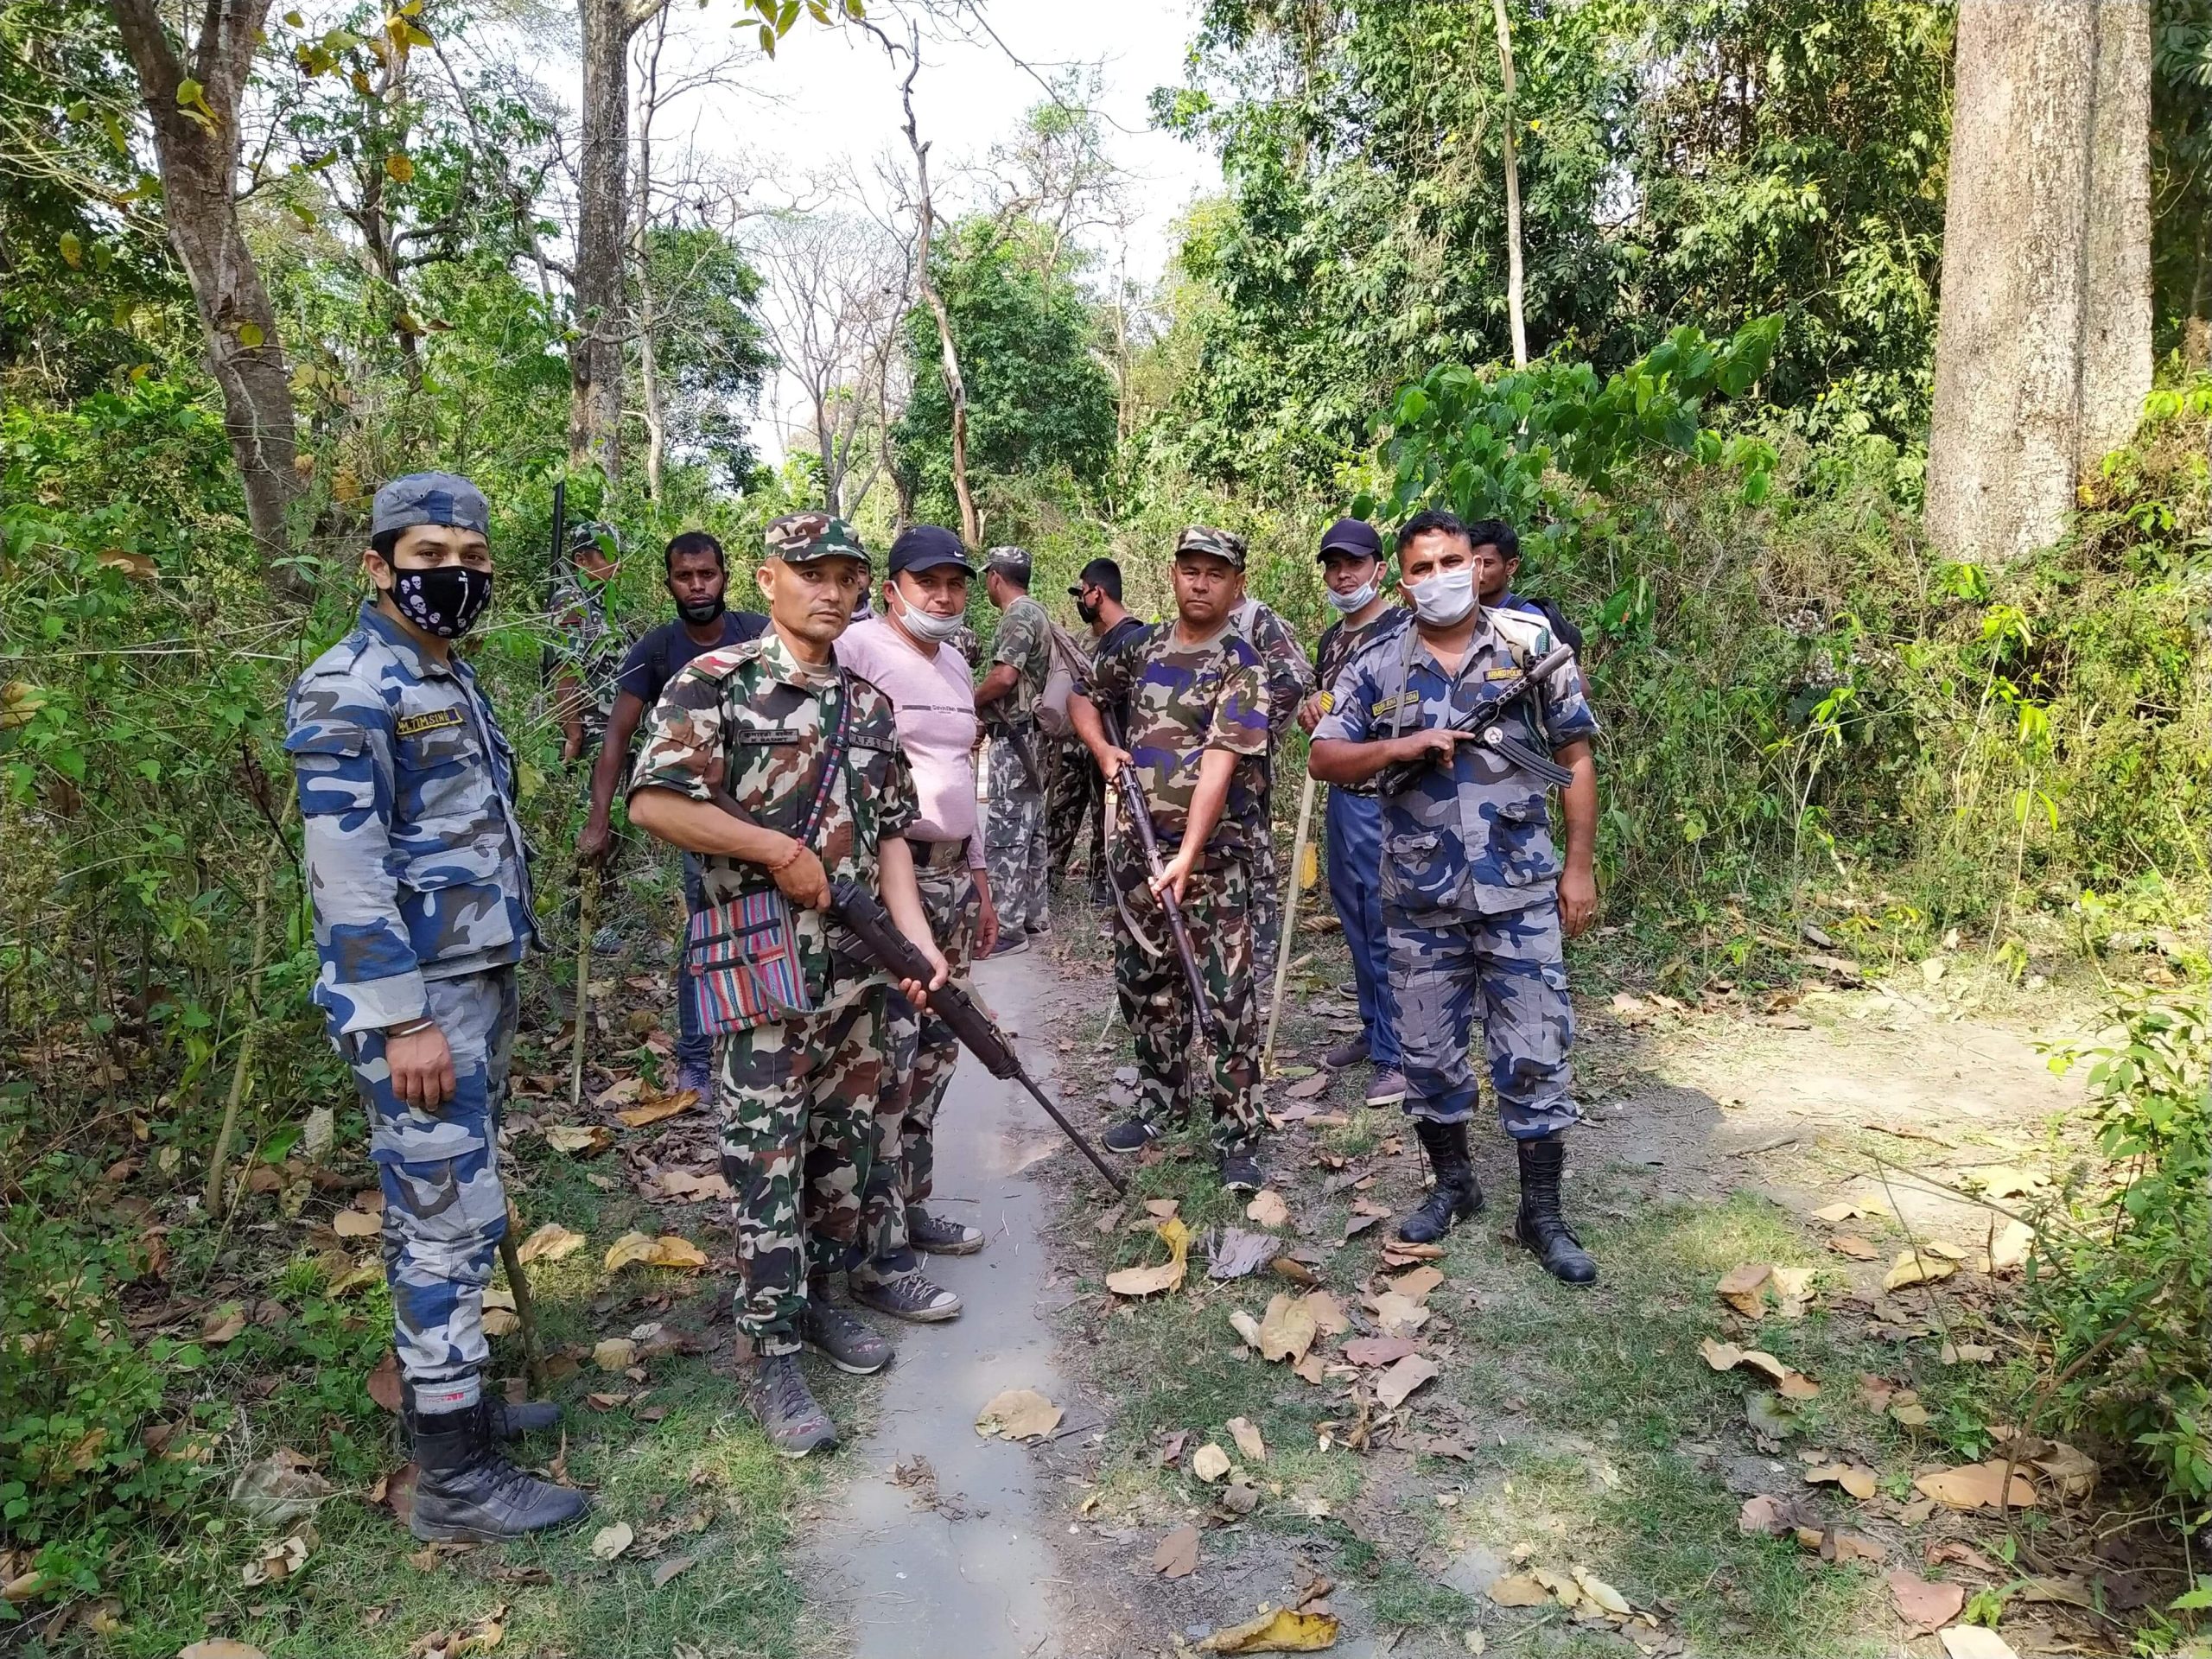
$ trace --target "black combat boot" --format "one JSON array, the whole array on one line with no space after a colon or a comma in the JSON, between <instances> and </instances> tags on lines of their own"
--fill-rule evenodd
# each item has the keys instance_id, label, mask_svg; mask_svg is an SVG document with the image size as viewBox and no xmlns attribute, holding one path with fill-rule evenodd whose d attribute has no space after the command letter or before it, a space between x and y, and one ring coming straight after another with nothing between
<instances>
[{"instance_id":1,"label":"black combat boot","mask_svg":"<svg viewBox=\"0 0 2212 1659\"><path fill-rule=\"evenodd\" d=\"M1597 1266L1562 1218L1561 1179L1566 1156L1564 1135L1554 1133L1539 1138L1516 1141L1522 1194L1515 1229L1516 1240L1535 1254L1548 1273L1567 1283L1587 1284L1597 1279Z\"/></svg>"},{"instance_id":2,"label":"black combat boot","mask_svg":"<svg viewBox=\"0 0 2212 1659\"><path fill-rule=\"evenodd\" d=\"M513 1402L494 1399L489 1402L493 1435L496 1440L512 1440L553 1428L560 1420L560 1408L556 1402L538 1401Z\"/></svg>"},{"instance_id":3,"label":"black combat boot","mask_svg":"<svg viewBox=\"0 0 2212 1659\"><path fill-rule=\"evenodd\" d=\"M418 1540L498 1541L563 1525L580 1518L592 1503L588 1493L536 1478L511 1465L494 1447L489 1405L481 1401L458 1412L418 1415L409 1404L404 1419L419 1472L410 1527Z\"/></svg>"},{"instance_id":4,"label":"black combat boot","mask_svg":"<svg viewBox=\"0 0 2212 1659\"><path fill-rule=\"evenodd\" d=\"M1414 1127L1435 1176L1432 1192L1398 1229L1398 1238L1408 1243L1427 1243L1442 1239L1459 1221L1471 1219L1481 1212L1485 1202L1470 1160L1465 1122L1443 1123L1416 1117Z\"/></svg>"}]
</instances>

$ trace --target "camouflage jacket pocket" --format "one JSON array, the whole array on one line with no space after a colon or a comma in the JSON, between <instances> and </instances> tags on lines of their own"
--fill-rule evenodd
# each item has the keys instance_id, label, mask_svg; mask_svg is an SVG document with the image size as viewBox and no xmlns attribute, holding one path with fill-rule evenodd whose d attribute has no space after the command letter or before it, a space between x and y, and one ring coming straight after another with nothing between
<instances>
[{"instance_id":1,"label":"camouflage jacket pocket","mask_svg":"<svg viewBox=\"0 0 2212 1659\"><path fill-rule=\"evenodd\" d=\"M1453 838L1440 830L1419 830L1385 836L1381 881L1383 901L1411 910L1442 908L1452 904L1465 871Z\"/></svg>"},{"instance_id":2,"label":"camouflage jacket pocket","mask_svg":"<svg viewBox=\"0 0 2212 1659\"><path fill-rule=\"evenodd\" d=\"M1496 811L1485 875L1490 885L1522 887L1556 880L1561 870L1551 835L1548 802L1540 795L1529 800L1502 803Z\"/></svg>"},{"instance_id":3,"label":"camouflage jacket pocket","mask_svg":"<svg viewBox=\"0 0 2212 1659\"><path fill-rule=\"evenodd\" d=\"M482 952L513 943L514 931L500 879L504 861L499 846L464 844L432 848L413 854L399 872L399 906L416 960L425 963Z\"/></svg>"}]
</instances>

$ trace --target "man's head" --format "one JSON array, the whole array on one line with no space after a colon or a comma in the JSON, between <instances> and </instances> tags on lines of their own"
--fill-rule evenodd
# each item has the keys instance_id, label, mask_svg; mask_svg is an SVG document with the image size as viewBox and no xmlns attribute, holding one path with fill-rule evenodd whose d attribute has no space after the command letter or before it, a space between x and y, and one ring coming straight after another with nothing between
<instances>
[{"instance_id":1,"label":"man's head","mask_svg":"<svg viewBox=\"0 0 2212 1659\"><path fill-rule=\"evenodd\" d=\"M957 632L964 616L973 571L957 534L936 525L913 525L902 531L892 544L884 589L886 614L919 641L941 644Z\"/></svg>"},{"instance_id":2,"label":"man's head","mask_svg":"<svg viewBox=\"0 0 2212 1659\"><path fill-rule=\"evenodd\" d=\"M1333 608L1348 614L1360 610L1373 600L1379 588L1385 563L1380 537L1372 525L1357 518L1340 518L1323 534L1318 556Z\"/></svg>"},{"instance_id":3,"label":"man's head","mask_svg":"<svg viewBox=\"0 0 2212 1659\"><path fill-rule=\"evenodd\" d=\"M1117 562L1109 557L1100 557L1090 560L1081 570L1077 582L1067 590L1076 599L1078 613L1084 623L1096 631L1103 626L1106 602L1118 607L1122 601L1122 578Z\"/></svg>"},{"instance_id":4,"label":"man's head","mask_svg":"<svg viewBox=\"0 0 2212 1659\"><path fill-rule=\"evenodd\" d=\"M764 533L764 559L756 576L768 603L772 620L783 632L825 652L846 629L857 601L865 595L869 573L868 558L858 537L842 520L817 511L789 515L771 524Z\"/></svg>"},{"instance_id":5,"label":"man's head","mask_svg":"<svg viewBox=\"0 0 2212 1659\"><path fill-rule=\"evenodd\" d=\"M1220 626L1240 595L1247 549L1243 537L1209 526L1188 526L1179 534L1174 550L1173 583L1180 621L1193 634L1210 634Z\"/></svg>"},{"instance_id":6,"label":"man's head","mask_svg":"<svg viewBox=\"0 0 2212 1659\"><path fill-rule=\"evenodd\" d=\"M1511 525L1500 519L1478 520L1465 527L1474 555L1478 588L1484 606L1497 606L1509 590L1519 564L1521 556L1516 533Z\"/></svg>"},{"instance_id":7,"label":"man's head","mask_svg":"<svg viewBox=\"0 0 2212 1659\"><path fill-rule=\"evenodd\" d=\"M726 608L727 569L724 550L716 537L703 530L687 531L671 539L664 549L664 582L683 620L698 626L714 622Z\"/></svg>"},{"instance_id":8,"label":"man's head","mask_svg":"<svg viewBox=\"0 0 2212 1659\"><path fill-rule=\"evenodd\" d=\"M363 556L363 569L377 589L380 601L422 631L443 639L457 638L471 626L489 601L493 564L488 539L488 509L483 494L467 480L446 473L422 473L394 479L375 493L370 543Z\"/></svg>"},{"instance_id":9,"label":"man's head","mask_svg":"<svg viewBox=\"0 0 2212 1659\"><path fill-rule=\"evenodd\" d=\"M1007 545L991 548L987 554L984 569L985 593L994 607L1002 611L1016 600L1028 594L1033 575L1033 562L1028 550L1018 546Z\"/></svg>"},{"instance_id":10,"label":"man's head","mask_svg":"<svg viewBox=\"0 0 2212 1659\"><path fill-rule=\"evenodd\" d=\"M1478 602L1473 551L1465 526L1451 512L1432 511L1416 514L1401 527L1397 538L1401 586L1421 622L1447 629L1464 620Z\"/></svg>"},{"instance_id":11,"label":"man's head","mask_svg":"<svg viewBox=\"0 0 2212 1659\"><path fill-rule=\"evenodd\" d=\"M601 584L612 579L617 570L623 550L620 534L612 525L600 521L585 521L571 527L569 533L569 555L573 564L585 575Z\"/></svg>"}]
</instances>

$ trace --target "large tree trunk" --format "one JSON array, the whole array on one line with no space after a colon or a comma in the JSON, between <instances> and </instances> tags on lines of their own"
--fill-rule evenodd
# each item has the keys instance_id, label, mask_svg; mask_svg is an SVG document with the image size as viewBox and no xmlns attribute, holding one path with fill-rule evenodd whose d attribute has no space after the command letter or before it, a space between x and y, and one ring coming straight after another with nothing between
<instances>
[{"instance_id":1,"label":"large tree trunk","mask_svg":"<svg viewBox=\"0 0 2212 1659\"><path fill-rule=\"evenodd\" d=\"M2148 0L1961 0L1956 30L1954 114L1925 518L1935 544L1954 559L2002 563L2048 544L2062 532L2083 476L2133 432L2152 379L2149 173L2150 18Z\"/></svg>"},{"instance_id":2,"label":"large tree trunk","mask_svg":"<svg viewBox=\"0 0 2212 1659\"><path fill-rule=\"evenodd\" d=\"M569 429L570 467L598 465L610 482L619 477L626 334L625 273L628 127L628 47L634 32L662 10L667 0L579 0L582 62L582 107L578 161L577 226L574 264L575 339L571 343L572 401Z\"/></svg>"},{"instance_id":3,"label":"large tree trunk","mask_svg":"<svg viewBox=\"0 0 2212 1659\"><path fill-rule=\"evenodd\" d=\"M234 189L239 152L238 106L270 0L207 0L188 64L164 29L156 0L110 0L150 120L163 192L163 215L170 240L187 271L207 342L208 365L223 396L226 435L241 475L251 529L265 560L274 563L291 552L289 509L300 493L295 412L276 320L238 221ZM195 102L181 106L177 93L188 79L200 88ZM297 579L280 573L278 585L293 590Z\"/></svg>"}]
</instances>

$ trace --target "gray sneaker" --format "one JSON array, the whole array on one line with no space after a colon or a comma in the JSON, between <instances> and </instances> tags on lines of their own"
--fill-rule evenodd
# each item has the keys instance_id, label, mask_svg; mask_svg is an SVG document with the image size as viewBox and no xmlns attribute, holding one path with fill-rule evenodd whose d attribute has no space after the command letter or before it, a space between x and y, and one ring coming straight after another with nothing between
<instances>
[{"instance_id":1,"label":"gray sneaker","mask_svg":"<svg viewBox=\"0 0 2212 1659\"><path fill-rule=\"evenodd\" d=\"M852 1281L850 1293L855 1301L895 1318L912 1323L944 1322L957 1317L963 1310L963 1302L956 1294L932 1282L917 1268L894 1279L879 1281Z\"/></svg>"},{"instance_id":2,"label":"gray sneaker","mask_svg":"<svg viewBox=\"0 0 2212 1659\"><path fill-rule=\"evenodd\" d=\"M785 1458L801 1459L813 1451L836 1447L838 1437L832 1420L810 1393L795 1353L760 1357L755 1360L742 1386L747 1403L754 1413L772 1448Z\"/></svg>"},{"instance_id":3,"label":"gray sneaker","mask_svg":"<svg viewBox=\"0 0 2212 1659\"><path fill-rule=\"evenodd\" d=\"M1402 1103L1407 1096L1408 1087L1403 1073L1395 1069L1378 1069L1371 1075L1364 1097L1364 1103L1370 1108L1386 1107Z\"/></svg>"},{"instance_id":4,"label":"gray sneaker","mask_svg":"<svg viewBox=\"0 0 2212 1659\"><path fill-rule=\"evenodd\" d=\"M909 1206L906 1216L908 1243L914 1248L934 1255L961 1255L981 1252L988 1241L980 1229L931 1214L916 1206Z\"/></svg>"},{"instance_id":5,"label":"gray sneaker","mask_svg":"<svg viewBox=\"0 0 2212 1659\"><path fill-rule=\"evenodd\" d=\"M1324 1057L1324 1065L1332 1071L1342 1070L1367 1059L1370 1056L1370 1045L1365 1034L1360 1034L1349 1039L1329 1050Z\"/></svg>"},{"instance_id":6,"label":"gray sneaker","mask_svg":"<svg viewBox=\"0 0 2212 1659\"><path fill-rule=\"evenodd\" d=\"M890 1343L870 1327L830 1301L824 1289L814 1288L796 1322L794 1332L804 1344L816 1349L836 1368L850 1375L867 1376L880 1370L890 1363L895 1353Z\"/></svg>"}]
</instances>

